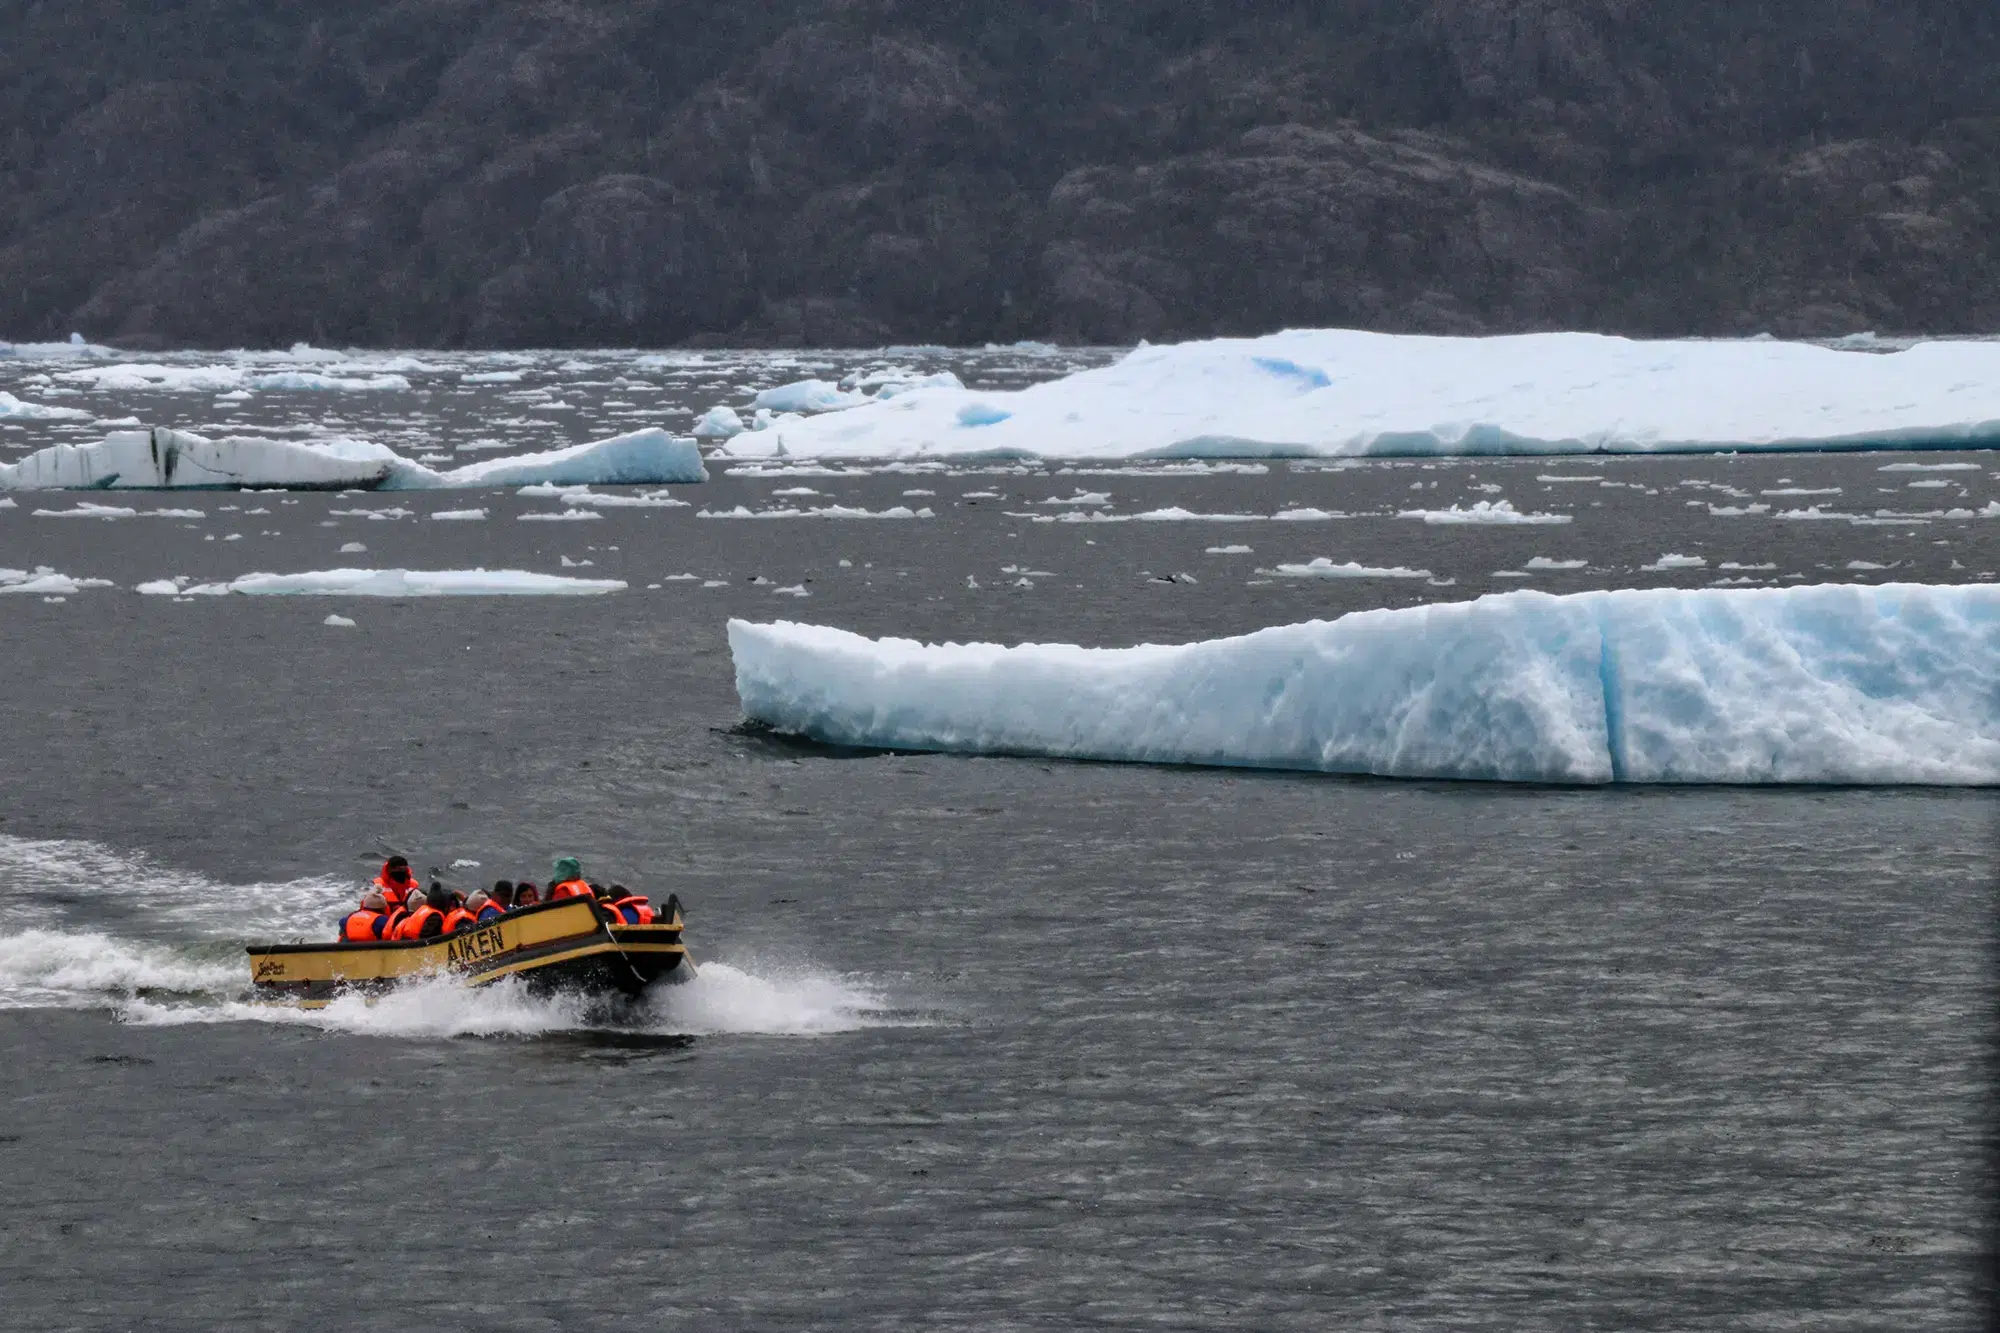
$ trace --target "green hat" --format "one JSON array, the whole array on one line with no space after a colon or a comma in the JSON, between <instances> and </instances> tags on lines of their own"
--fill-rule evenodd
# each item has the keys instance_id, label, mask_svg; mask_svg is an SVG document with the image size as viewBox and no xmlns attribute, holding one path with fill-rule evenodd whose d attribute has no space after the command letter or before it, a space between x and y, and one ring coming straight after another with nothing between
<instances>
[{"instance_id":1,"label":"green hat","mask_svg":"<svg viewBox=\"0 0 2000 1333\"><path fill-rule=\"evenodd\" d=\"M555 860L551 875L551 883L560 883L581 878L582 873L580 861L572 856L565 856Z\"/></svg>"}]
</instances>

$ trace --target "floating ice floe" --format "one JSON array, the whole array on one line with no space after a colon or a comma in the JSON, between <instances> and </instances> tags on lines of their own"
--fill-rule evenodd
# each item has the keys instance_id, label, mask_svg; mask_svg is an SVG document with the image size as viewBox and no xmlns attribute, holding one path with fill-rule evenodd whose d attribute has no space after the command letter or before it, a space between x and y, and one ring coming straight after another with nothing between
<instances>
[{"instance_id":1,"label":"floating ice floe","mask_svg":"<svg viewBox=\"0 0 2000 1333\"><path fill-rule=\"evenodd\" d=\"M398 483L415 488L432 487L466 488L551 484L559 486L616 485L657 485L704 482L708 476L697 446L690 440L653 427L553 451L491 459L440 472Z\"/></svg>"},{"instance_id":2,"label":"floating ice floe","mask_svg":"<svg viewBox=\"0 0 2000 1333\"><path fill-rule=\"evenodd\" d=\"M0 359L40 360L109 357L117 355L115 349L102 345L88 343L79 333L72 333L66 342L38 342L20 343L0 341Z\"/></svg>"},{"instance_id":3,"label":"floating ice floe","mask_svg":"<svg viewBox=\"0 0 2000 1333\"><path fill-rule=\"evenodd\" d=\"M1258 569L1259 574L1296 578L1319 579L1428 579L1433 577L1431 570L1402 567L1381 567L1365 566L1356 562L1335 563L1326 557L1317 557L1304 564L1281 563L1269 569Z\"/></svg>"},{"instance_id":4,"label":"floating ice floe","mask_svg":"<svg viewBox=\"0 0 2000 1333\"><path fill-rule=\"evenodd\" d=\"M326 391L384 391L409 390L410 382L400 374L387 374L356 376L337 376L314 372L280 372L251 376L249 387L260 390Z\"/></svg>"},{"instance_id":5,"label":"floating ice floe","mask_svg":"<svg viewBox=\"0 0 2000 1333\"><path fill-rule=\"evenodd\" d=\"M248 595L353 596L400 598L447 596L557 595L592 596L623 590L628 584L619 580L594 580L510 570L370 570L347 568L291 574L253 573L225 583L196 583L184 577L146 582L135 587L141 594L181 596L240 594Z\"/></svg>"},{"instance_id":6,"label":"floating ice floe","mask_svg":"<svg viewBox=\"0 0 2000 1333\"><path fill-rule=\"evenodd\" d=\"M926 388L783 423L782 431L750 430L729 437L724 450L734 457L845 458L992 456L1086 458L1621 453L1984 446L2000 443L2000 344L1934 341L1887 353L1838 350L1776 340L1651 342L1573 332L1482 338L1421 337L1340 330L1297 330L1263 337L1140 347L1117 363L1014 391Z\"/></svg>"},{"instance_id":7,"label":"floating ice floe","mask_svg":"<svg viewBox=\"0 0 2000 1333\"><path fill-rule=\"evenodd\" d=\"M642 492L635 495L593 492L587 485L563 486L546 483L523 486L518 493L526 497L559 499L564 505L598 508L656 508L689 507L689 502L677 499L665 490Z\"/></svg>"},{"instance_id":8,"label":"floating ice floe","mask_svg":"<svg viewBox=\"0 0 2000 1333\"><path fill-rule=\"evenodd\" d=\"M755 414L752 424L747 428L737 411L725 405L717 405L696 422L694 433L698 439L730 439L748 429L761 430L781 421L787 429L804 415L839 412L893 399L920 390L963 390L963 385L956 375L948 371L923 374L893 366L852 377L838 385L815 377L756 391L750 404Z\"/></svg>"},{"instance_id":9,"label":"floating ice floe","mask_svg":"<svg viewBox=\"0 0 2000 1333\"><path fill-rule=\"evenodd\" d=\"M724 405L718 405L699 417L693 425L692 434L697 440L726 440L748 429L739 414L733 409Z\"/></svg>"},{"instance_id":10,"label":"floating ice floe","mask_svg":"<svg viewBox=\"0 0 2000 1333\"><path fill-rule=\"evenodd\" d=\"M282 371L263 373L242 366L218 365L183 366L152 363L116 363L57 373L54 378L62 382L88 386L99 391L132 392L230 392L250 390L359 391L401 391L412 387L404 375L389 373L362 373L362 366L351 367L356 373L342 375L313 371Z\"/></svg>"},{"instance_id":11,"label":"floating ice floe","mask_svg":"<svg viewBox=\"0 0 2000 1333\"><path fill-rule=\"evenodd\" d=\"M111 581L102 579L79 578L59 573L49 566L38 566L33 571L14 569L0 568L0 594L38 594L62 596L93 588L106 588L115 586Z\"/></svg>"},{"instance_id":12,"label":"floating ice floe","mask_svg":"<svg viewBox=\"0 0 2000 1333\"><path fill-rule=\"evenodd\" d=\"M749 719L824 742L867 747L1299 769L1406 777L1585 783L1631 782L2000 784L2000 587L1887 584L1748 589L1629 590L1557 595L1520 591L1459 603L1367 612L1188 645L1095 650L1067 645L927 645L786 622L728 625L739 696Z\"/></svg>"},{"instance_id":13,"label":"floating ice floe","mask_svg":"<svg viewBox=\"0 0 2000 1333\"><path fill-rule=\"evenodd\" d=\"M855 391L843 390L838 385L819 379L808 379L759 391L754 395L752 407L782 413L815 413L837 411L858 406L871 401L868 395Z\"/></svg>"},{"instance_id":14,"label":"floating ice floe","mask_svg":"<svg viewBox=\"0 0 2000 1333\"><path fill-rule=\"evenodd\" d=\"M706 471L695 443L652 428L558 450L486 460L439 472L380 445L346 438L303 442L247 437L212 439L184 431L158 429L115 432L92 444L57 444L0 467L0 489L143 489L283 487L293 489L475 489L550 483L563 486L684 483L705 481Z\"/></svg>"},{"instance_id":15,"label":"floating ice floe","mask_svg":"<svg viewBox=\"0 0 2000 1333\"><path fill-rule=\"evenodd\" d=\"M94 414L85 410L46 405L22 400L7 392L0 391L0 418L20 420L53 420L89 418Z\"/></svg>"},{"instance_id":16,"label":"floating ice floe","mask_svg":"<svg viewBox=\"0 0 2000 1333\"><path fill-rule=\"evenodd\" d=\"M202 519L206 517L205 511L186 508L170 508L143 510L131 507L102 505L88 502L81 502L67 509L36 509L31 512L33 517L83 518L111 520L138 517L147 517L177 519Z\"/></svg>"},{"instance_id":17,"label":"floating ice floe","mask_svg":"<svg viewBox=\"0 0 2000 1333\"><path fill-rule=\"evenodd\" d=\"M1435 525L1555 525L1571 523L1571 515L1516 511L1508 500L1494 502L1478 501L1466 508L1455 506L1440 510L1407 510L1399 512L1399 517L1418 520Z\"/></svg>"},{"instance_id":18,"label":"floating ice floe","mask_svg":"<svg viewBox=\"0 0 2000 1333\"><path fill-rule=\"evenodd\" d=\"M728 510L701 510L695 517L707 519L781 519L804 518L843 519L924 519L936 517L928 507L913 510L906 506L893 506L880 511L837 505L808 508L784 508L768 510L752 510L742 504Z\"/></svg>"}]
</instances>

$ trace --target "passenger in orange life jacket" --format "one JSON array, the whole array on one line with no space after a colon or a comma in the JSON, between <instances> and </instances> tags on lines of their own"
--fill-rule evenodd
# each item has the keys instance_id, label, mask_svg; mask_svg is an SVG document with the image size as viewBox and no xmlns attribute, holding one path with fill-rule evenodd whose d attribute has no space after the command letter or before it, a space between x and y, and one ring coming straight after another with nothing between
<instances>
[{"instance_id":1,"label":"passenger in orange life jacket","mask_svg":"<svg viewBox=\"0 0 2000 1333\"><path fill-rule=\"evenodd\" d=\"M443 933L450 934L473 925L477 919L477 908L486 904L487 896L483 891L477 891L470 900L459 901L454 895L454 901L447 911L444 920Z\"/></svg>"},{"instance_id":2,"label":"passenger in orange life jacket","mask_svg":"<svg viewBox=\"0 0 2000 1333\"><path fill-rule=\"evenodd\" d=\"M657 915L646 897L632 894L624 885L613 884L606 897L605 905L626 924L641 925L653 924Z\"/></svg>"},{"instance_id":3,"label":"passenger in orange life jacket","mask_svg":"<svg viewBox=\"0 0 2000 1333\"><path fill-rule=\"evenodd\" d=\"M446 913L450 906L450 897L439 883L433 882L427 894L396 926L396 939L401 940L415 940L435 938L443 933Z\"/></svg>"},{"instance_id":4,"label":"passenger in orange life jacket","mask_svg":"<svg viewBox=\"0 0 2000 1333\"><path fill-rule=\"evenodd\" d=\"M394 909L407 909L416 905L407 901L408 895L420 889L405 857L397 855L389 857L374 882L374 887L382 893L387 907Z\"/></svg>"},{"instance_id":5,"label":"passenger in orange life jacket","mask_svg":"<svg viewBox=\"0 0 2000 1333\"><path fill-rule=\"evenodd\" d=\"M540 901L538 886L533 881L522 881L516 885L510 910L517 910L538 905Z\"/></svg>"},{"instance_id":6,"label":"passenger in orange life jacket","mask_svg":"<svg viewBox=\"0 0 2000 1333\"><path fill-rule=\"evenodd\" d=\"M548 900L553 901L575 897L595 897L590 885L584 881L578 858L566 856L554 861Z\"/></svg>"},{"instance_id":7,"label":"passenger in orange life jacket","mask_svg":"<svg viewBox=\"0 0 2000 1333\"><path fill-rule=\"evenodd\" d=\"M342 942L374 942L389 938L390 920L384 897L379 891L371 890L362 897L359 908L344 919L339 937Z\"/></svg>"}]
</instances>

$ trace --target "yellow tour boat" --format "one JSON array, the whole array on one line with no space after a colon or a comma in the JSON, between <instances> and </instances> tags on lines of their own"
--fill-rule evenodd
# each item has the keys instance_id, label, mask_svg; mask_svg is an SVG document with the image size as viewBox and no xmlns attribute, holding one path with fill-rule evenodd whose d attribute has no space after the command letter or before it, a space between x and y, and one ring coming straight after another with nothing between
<instances>
[{"instance_id":1,"label":"yellow tour boat","mask_svg":"<svg viewBox=\"0 0 2000 1333\"><path fill-rule=\"evenodd\" d=\"M697 970L681 939L683 924L678 897L670 895L653 923L639 926L613 920L610 912L586 898L563 899L505 913L496 920L421 941L252 945L247 950L256 998L317 1009L343 993L379 994L402 982L444 976L475 986L517 976L536 990L637 996L653 984L690 980Z\"/></svg>"}]
</instances>

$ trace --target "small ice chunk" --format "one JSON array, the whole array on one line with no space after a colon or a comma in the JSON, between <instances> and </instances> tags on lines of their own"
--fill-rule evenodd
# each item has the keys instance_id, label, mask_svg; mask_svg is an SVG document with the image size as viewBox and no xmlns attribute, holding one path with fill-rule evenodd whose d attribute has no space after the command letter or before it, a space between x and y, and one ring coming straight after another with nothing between
<instances>
[{"instance_id":1,"label":"small ice chunk","mask_svg":"<svg viewBox=\"0 0 2000 1333\"><path fill-rule=\"evenodd\" d=\"M696 440L727 440L744 432L746 428L740 416L733 408L723 405L717 405L697 419L691 432Z\"/></svg>"},{"instance_id":2,"label":"small ice chunk","mask_svg":"<svg viewBox=\"0 0 2000 1333\"><path fill-rule=\"evenodd\" d=\"M36 594L61 596L89 589L115 586L111 581L102 579L80 578L60 573L48 566L37 566L33 571L0 568L0 594Z\"/></svg>"},{"instance_id":3,"label":"small ice chunk","mask_svg":"<svg viewBox=\"0 0 2000 1333\"><path fill-rule=\"evenodd\" d=\"M488 510L484 507L431 512L429 518L434 521L476 521L485 520L488 516Z\"/></svg>"},{"instance_id":4,"label":"small ice chunk","mask_svg":"<svg viewBox=\"0 0 2000 1333\"><path fill-rule=\"evenodd\" d=\"M1580 569L1586 567L1587 562L1582 559L1558 559L1540 556L1535 556L1525 563L1524 568L1531 571L1551 571Z\"/></svg>"},{"instance_id":5,"label":"small ice chunk","mask_svg":"<svg viewBox=\"0 0 2000 1333\"><path fill-rule=\"evenodd\" d=\"M1317 557L1304 564L1280 564L1270 569L1258 569L1256 573L1295 578L1324 579L1427 579L1433 577L1431 570L1397 566L1387 567L1367 566L1351 561L1337 564L1327 557Z\"/></svg>"},{"instance_id":6,"label":"small ice chunk","mask_svg":"<svg viewBox=\"0 0 2000 1333\"><path fill-rule=\"evenodd\" d=\"M752 399L753 408L780 413L828 413L859 406L872 401L867 394L842 390L837 385L824 380L813 378L761 390Z\"/></svg>"},{"instance_id":7,"label":"small ice chunk","mask_svg":"<svg viewBox=\"0 0 2000 1333\"><path fill-rule=\"evenodd\" d=\"M1253 553L1253 548L1247 545L1237 544L1205 547L1205 554L1214 555L1240 555Z\"/></svg>"},{"instance_id":8,"label":"small ice chunk","mask_svg":"<svg viewBox=\"0 0 2000 1333\"><path fill-rule=\"evenodd\" d=\"M1674 553L1662 554L1655 562L1639 567L1646 571L1662 571L1705 568L1707 564L1706 558Z\"/></svg>"},{"instance_id":9,"label":"small ice chunk","mask_svg":"<svg viewBox=\"0 0 2000 1333\"><path fill-rule=\"evenodd\" d=\"M353 619L337 614L329 614L323 619L322 624L328 626L335 627L352 628L356 627L356 623Z\"/></svg>"},{"instance_id":10,"label":"small ice chunk","mask_svg":"<svg viewBox=\"0 0 2000 1333\"><path fill-rule=\"evenodd\" d=\"M128 507L110 506L85 502L66 510L37 509L32 512L34 517L68 518L118 519L135 517L139 513L136 509Z\"/></svg>"},{"instance_id":11,"label":"small ice chunk","mask_svg":"<svg viewBox=\"0 0 2000 1333\"><path fill-rule=\"evenodd\" d=\"M1418 519L1428 524L1440 525L1464 525L1569 524L1573 517L1564 514L1528 513L1516 511L1510 501L1475 501L1468 509L1455 505L1443 510L1400 510L1399 518Z\"/></svg>"}]
</instances>

